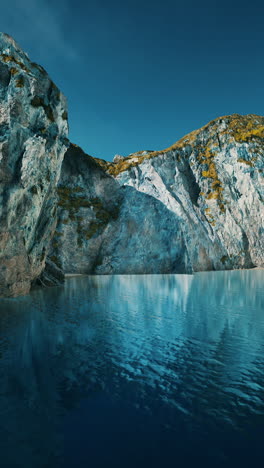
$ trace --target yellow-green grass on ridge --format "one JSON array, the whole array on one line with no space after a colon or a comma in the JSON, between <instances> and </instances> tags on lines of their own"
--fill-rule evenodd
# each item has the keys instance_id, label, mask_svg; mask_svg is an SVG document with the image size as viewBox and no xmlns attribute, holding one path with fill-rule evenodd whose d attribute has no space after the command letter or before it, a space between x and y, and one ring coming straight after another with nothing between
<instances>
[{"instance_id":1,"label":"yellow-green grass on ridge","mask_svg":"<svg viewBox=\"0 0 264 468\"><path fill-rule=\"evenodd\" d=\"M234 115L220 117L211 121L201 128L193 131L186 135L169 147L160 151L147 152L147 154L141 154L145 152L134 153L115 163L106 161L102 159L96 158L95 159L100 166L112 176L116 176L120 173L125 171L133 167L140 165L144 160L151 159L174 150L181 150L188 146L196 147L197 145L201 146L201 142L199 142L199 135L209 129L209 132L207 136L208 140L215 140L219 134L228 135L233 138L237 143L244 143L248 142L252 139L264 139L264 117L252 114L243 116L238 114L232 114ZM216 177L214 165L210 163L207 176L214 178ZM223 120L228 127L223 130L219 130L219 126ZM250 162L245 162L245 164L251 165ZM206 153L206 148L203 149Z\"/></svg>"}]
</instances>

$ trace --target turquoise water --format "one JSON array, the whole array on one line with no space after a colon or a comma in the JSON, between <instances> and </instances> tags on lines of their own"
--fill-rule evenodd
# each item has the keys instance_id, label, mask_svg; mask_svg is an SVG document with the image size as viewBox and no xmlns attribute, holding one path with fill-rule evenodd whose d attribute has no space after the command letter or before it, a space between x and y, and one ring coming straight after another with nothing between
<instances>
[{"instance_id":1,"label":"turquoise water","mask_svg":"<svg viewBox=\"0 0 264 468\"><path fill-rule=\"evenodd\" d=\"M261 466L264 427L264 271L244 271L200 273L193 276L184 275L114 276L71 278L61 287L35 291L27 297L0 301L0 440L1 468L88 467L142 468L171 467L222 467Z\"/></svg>"}]
</instances>

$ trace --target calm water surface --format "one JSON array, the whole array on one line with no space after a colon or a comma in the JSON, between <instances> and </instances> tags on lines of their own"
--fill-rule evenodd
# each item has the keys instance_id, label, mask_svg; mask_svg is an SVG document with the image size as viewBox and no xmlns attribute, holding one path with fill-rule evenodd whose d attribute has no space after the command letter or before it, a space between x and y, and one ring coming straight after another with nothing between
<instances>
[{"instance_id":1,"label":"calm water surface","mask_svg":"<svg viewBox=\"0 0 264 468\"><path fill-rule=\"evenodd\" d=\"M194 276L180 275L114 276L70 278L63 287L34 291L29 297L0 301L0 468L76 468L103 468L232 467L263 467L264 412L264 271L200 273Z\"/></svg>"}]
</instances>

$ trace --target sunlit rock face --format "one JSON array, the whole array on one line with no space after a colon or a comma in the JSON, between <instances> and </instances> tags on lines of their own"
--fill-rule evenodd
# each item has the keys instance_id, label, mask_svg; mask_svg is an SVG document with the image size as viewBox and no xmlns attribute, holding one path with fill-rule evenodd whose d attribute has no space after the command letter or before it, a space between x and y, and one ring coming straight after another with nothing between
<instances>
[{"instance_id":1,"label":"sunlit rock face","mask_svg":"<svg viewBox=\"0 0 264 468\"><path fill-rule=\"evenodd\" d=\"M264 118L252 115L246 116L234 115L217 119L199 130L191 133L163 153L151 153L147 156L138 156L128 169L120 172L121 167L117 168L110 167L110 171L114 172L120 184L127 184L158 199L170 210L177 213L181 220L181 227L191 262L194 270L229 268L240 268L264 264L264 172Z\"/></svg>"},{"instance_id":2,"label":"sunlit rock face","mask_svg":"<svg viewBox=\"0 0 264 468\"><path fill-rule=\"evenodd\" d=\"M66 272L93 273L163 273L242 268L264 265L264 187L263 183L264 165L264 118L256 115L240 116L235 114L214 120L201 129L191 133L166 150L158 152L146 151L132 154L125 158L118 157L111 163L86 156L79 148L69 150L64 161L60 183L60 216L55 243L56 257Z\"/></svg>"},{"instance_id":3,"label":"sunlit rock face","mask_svg":"<svg viewBox=\"0 0 264 468\"><path fill-rule=\"evenodd\" d=\"M67 136L68 132L66 100L51 80L43 68L31 61L10 36L0 33L0 296L13 296L27 293L33 281L41 274L44 269L48 246L56 225L56 187L60 174L61 163L67 147Z\"/></svg>"}]
</instances>

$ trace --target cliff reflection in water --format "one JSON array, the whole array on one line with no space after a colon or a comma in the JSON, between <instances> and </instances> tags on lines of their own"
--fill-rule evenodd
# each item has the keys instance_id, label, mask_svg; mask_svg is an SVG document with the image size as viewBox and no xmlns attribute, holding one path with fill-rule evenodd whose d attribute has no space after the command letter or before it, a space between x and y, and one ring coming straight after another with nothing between
<instances>
[{"instance_id":1,"label":"cliff reflection in water","mask_svg":"<svg viewBox=\"0 0 264 468\"><path fill-rule=\"evenodd\" d=\"M259 427L263 428L264 352L264 322L263 271L237 271L233 272L201 273L195 275L95 276L68 279L64 287L34 291L29 297L0 301L0 449L4 467L20 466L24 467L86 466L89 459L92 466L103 466L111 460L118 467L124 465L125 454L118 447L117 440L124 445L127 466L145 466L139 455L144 442L144 460L155 466L177 461L181 456L213 462L226 463L238 458L236 447L240 450L241 462L246 459L249 449L257 456ZM112 438L107 457L95 451L102 437L106 445L108 436ZM130 440L120 434L129 420ZM98 421L103 421L99 429L95 429ZM92 460L97 455L97 464Z\"/></svg>"}]
</instances>

